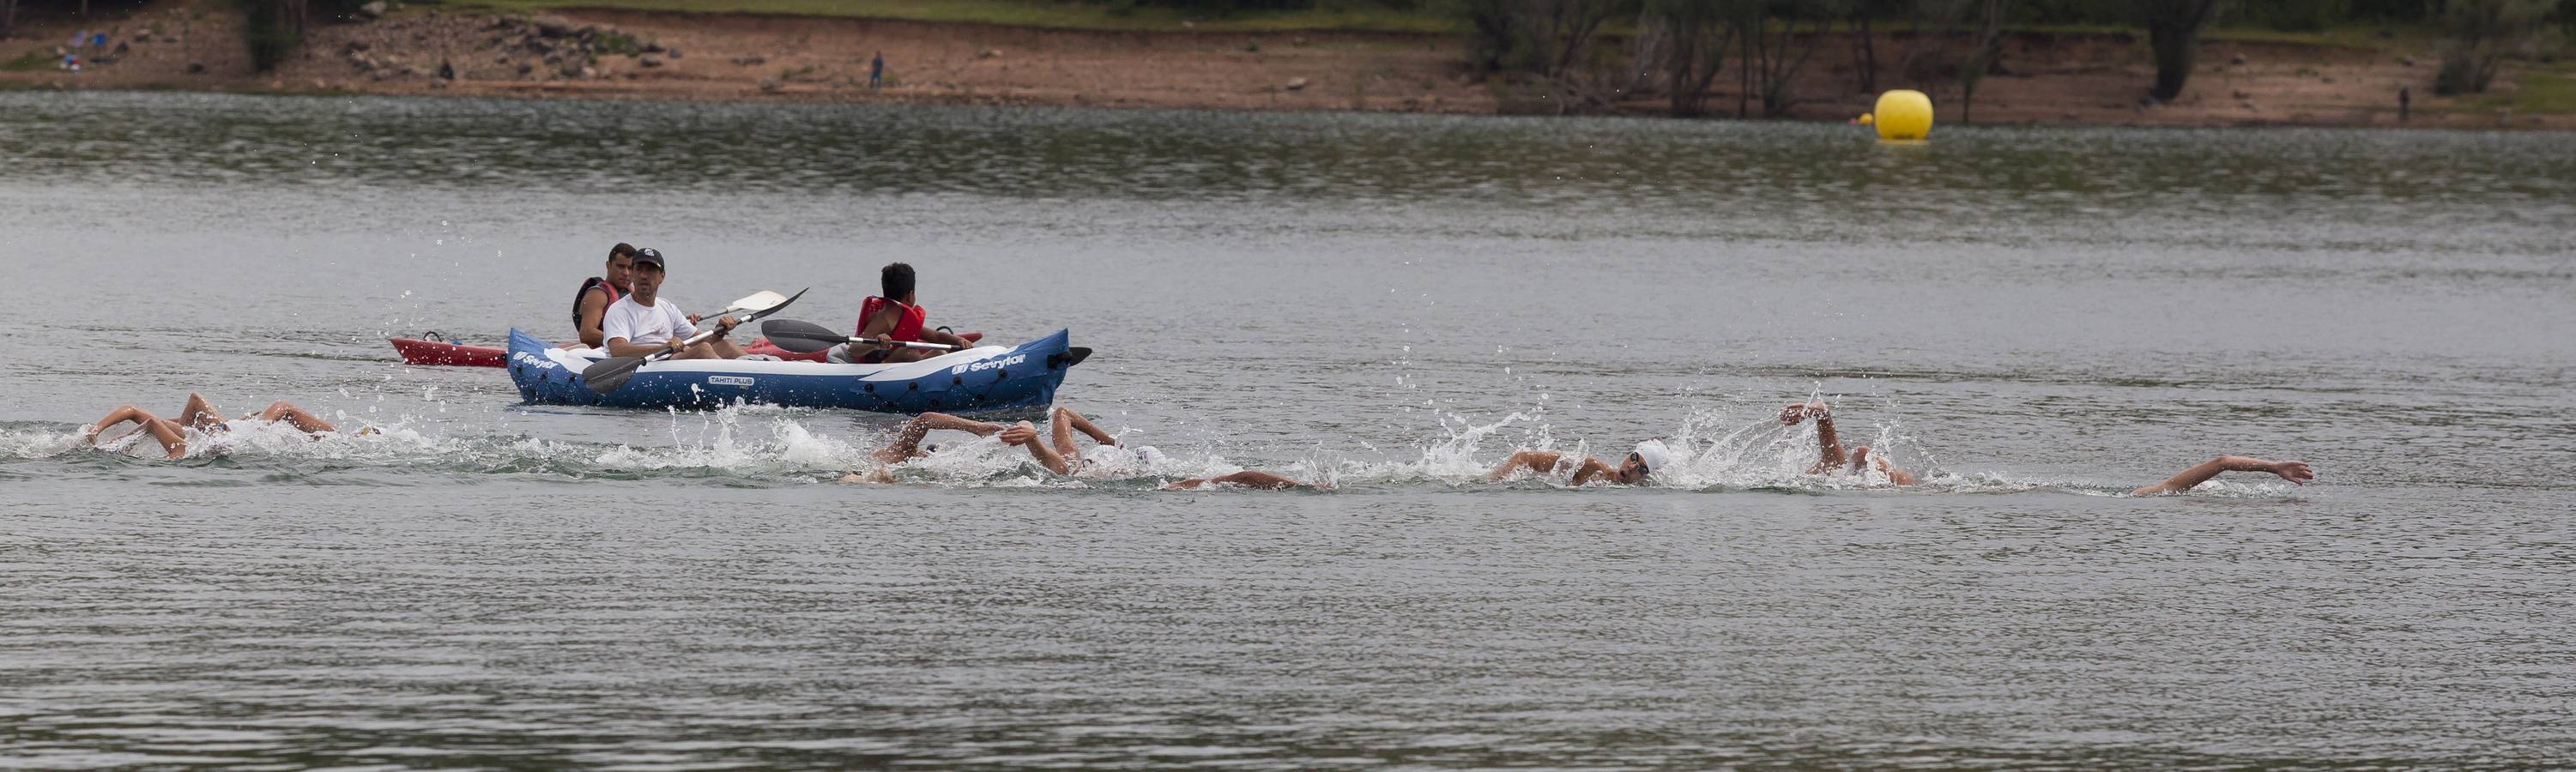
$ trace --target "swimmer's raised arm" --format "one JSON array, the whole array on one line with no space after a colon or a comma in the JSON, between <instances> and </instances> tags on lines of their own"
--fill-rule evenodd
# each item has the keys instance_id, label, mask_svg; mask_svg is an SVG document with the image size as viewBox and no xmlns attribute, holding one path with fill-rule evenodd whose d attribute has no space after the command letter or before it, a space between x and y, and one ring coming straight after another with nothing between
<instances>
[{"instance_id":1,"label":"swimmer's raised arm","mask_svg":"<svg viewBox=\"0 0 2576 772\"><path fill-rule=\"evenodd\" d=\"M1498 481L1504 479L1520 471L1525 470L1532 474L1544 474L1552 471L1562 459L1562 454L1543 451L1524 451L1513 454L1489 473L1487 480Z\"/></svg>"},{"instance_id":2,"label":"swimmer's raised arm","mask_svg":"<svg viewBox=\"0 0 2576 772\"><path fill-rule=\"evenodd\" d=\"M1840 442L1830 409L1823 401L1817 400L1811 402L1793 403L1784 407L1780 415L1780 422L1785 426L1793 426L1810 417L1815 420L1821 455L1819 462L1809 470L1807 474L1823 474L1831 470L1838 470L1850 465L1850 459Z\"/></svg>"},{"instance_id":3,"label":"swimmer's raised arm","mask_svg":"<svg viewBox=\"0 0 2576 772\"><path fill-rule=\"evenodd\" d=\"M2144 496L2187 491L2225 472L2269 472L2298 485L2316 478L2308 463L2296 461L2275 461L2245 456L2220 456L2183 471L2163 482L2133 490L2132 495Z\"/></svg>"},{"instance_id":4,"label":"swimmer's raised arm","mask_svg":"<svg viewBox=\"0 0 2576 772\"><path fill-rule=\"evenodd\" d=\"M84 432L94 446L98 443L98 435L110 428L129 421L136 423L141 430L149 434L164 448L167 458L176 460L185 456L187 449L186 438L178 425L160 418L136 406L127 405L107 415Z\"/></svg>"},{"instance_id":5,"label":"swimmer's raised arm","mask_svg":"<svg viewBox=\"0 0 2576 772\"><path fill-rule=\"evenodd\" d=\"M1004 429L1000 424L970 420L934 412L922 414L910 420L900 429L894 442L874 455L876 460L887 465L898 464L920 455L919 446L928 432L941 429L963 431L982 436L990 436Z\"/></svg>"},{"instance_id":6,"label":"swimmer's raised arm","mask_svg":"<svg viewBox=\"0 0 2576 772\"><path fill-rule=\"evenodd\" d=\"M1054 473L1063 475L1072 473L1072 465L1060 451L1041 439L1036 428L1024 421L1013 426L1001 429L997 438L1006 444L1025 447L1033 458Z\"/></svg>"}]
</instances>

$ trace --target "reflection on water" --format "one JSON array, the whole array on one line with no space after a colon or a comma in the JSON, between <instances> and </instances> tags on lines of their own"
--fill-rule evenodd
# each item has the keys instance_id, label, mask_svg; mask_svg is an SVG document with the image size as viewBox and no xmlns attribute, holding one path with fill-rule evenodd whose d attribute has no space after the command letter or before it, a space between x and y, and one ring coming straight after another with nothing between
<instances>
[{"instance_id":1,"label":"reflection on water","mask_svg":"<svg viewBox=\"0 0 2576 772\"><path fill-rule=\"evenodd\" d=\"M22 323L0 342L0 755L16 766L1205 767L2004 768L2555 766L2576 752L2568 621L2576 327L2576 142L2561 134L1948 128L1927 146L1883 147L1842 126L1728 122L0 93L0 295ZM796 313L843 325L887 259L916 263L934 319L1009 340L1064 328L1099 353L1067 378L1065 400L1171 459L1134 477L1051 478L999 443L958 438L890 486L830 483L887 439L899 418L760 408L683 414L522 407L500 371L399 366L382 337L433 328L491 341L511 327L559 332L572 290L618 240L663 247L683 306L813 285ZM82 445L76 426L124 402L170 411L192 390L236 410L282 397L378 435L324 439L246 432L175 464ZM1475 479L1513 449L1615 454L1653 437L1688 449L1670 478L1639 490ZM1815 437L1774 420L1784 400L1832 399L1844 431L1932 481L1908 491L1803 475ZM2222 452L2308 459L2322 477L2305 488L2247 475L2188 497L2111 496ZM1335 483L1331 493L1154 492L1154 482L1244 467Z\"/></svg>"}]
</instances>

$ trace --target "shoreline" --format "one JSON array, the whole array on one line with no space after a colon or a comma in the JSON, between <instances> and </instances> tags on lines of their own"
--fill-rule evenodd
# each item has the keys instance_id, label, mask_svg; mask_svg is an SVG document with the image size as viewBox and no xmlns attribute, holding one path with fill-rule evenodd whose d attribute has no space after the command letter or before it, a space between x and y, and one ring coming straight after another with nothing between
<instances>
[{"instance_id":1,"label":"shoreline","mask_svg":"<svg viewBox=\"0 0 2576 772\"><path fill-rule=\"evenodd\" d=\"M76 74L48 66L56 48L77 30L76 20L29 20L20 34L0 43L0 89L161 90L238 93L1236 110L1552 114L1554 103L1469 71L1454 35L1377 31L1107 31L783 15L571 8L532 16L429 7L404 9L372 21L313 24L300 51L269 74L251 71L238 11L216 0L171 0L91 23L121 54ZM2393 41L2377 50L2336 44L2224 39L2203 42L2202 65L2182 97L2166 105L2139 103L2151 75L2142 40L2120 32L2008 33L2000 71L1982 83L1975 104L1960 109L1955 86L1932 92L1942 122L2016 125L2377 127L2560 130L2576 128L2576 113L2519 114L2492 106L2530 78L2576 77L2546 68L2508 69L2488 95L2433 97L2430 42ZM1841 121L1868 110L1875 94L1861 92L1846 35L1828 36L1795 85L1801 97L1781 120ZM1587 114L1664 117L1660 96L1619 102ZM1739 95L1723 86L1710 95L1711 119L1733 119ZM872 88L868 63L882 51L888 76ZM1905 33L1874 35L1882 51L1903 50ZM2412 92L2412 116L2399 121L2399 89ZM1903 86L1881 63L1880 88Z\"/></svg>"}]
</instances>

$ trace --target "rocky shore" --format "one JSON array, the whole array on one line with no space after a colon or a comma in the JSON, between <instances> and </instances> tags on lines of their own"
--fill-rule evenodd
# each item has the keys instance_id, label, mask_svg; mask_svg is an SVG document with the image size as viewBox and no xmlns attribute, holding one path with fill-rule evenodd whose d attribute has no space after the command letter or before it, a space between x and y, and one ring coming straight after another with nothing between
<instances>
[{"instance_id":1,"label":"rocky shore","mask_svg":"<svg viewBox=\"0 0 2576 772\"><path fill-rule=\"evenodd\" d=\"M35 21L0 47L0 88L123 89L714 100L773 100L1219 109L1400 111L1483 114L1553 110L1465 70L1456 39L1442 35L1391 33L1102 32L832 18L594 10L532 15L376 6L348 21L313 24L299 53L269 73L251 71L238 11L219 0L166 0L115 18ZM2202 53L2206 66L2179 101L2154 106L2137 101L2151 73L2140 41L2116 34L2015 34L2004 47L2004 71L1986 79L1970 112L1936 91L1946 123L1967 113L1979 122L2139 125L2387 125L2538 128L2576 128L2568 115L2520 115L2430 95L2430 54L2395 43L2375 49L2297 43L2211 42ZM1869 106L1848 58L1828 49L1801 76L1793 118L1841 120ZM109 35L109 48L69 48L65 42L78 31ZM1640 99L1616 108L1636 115L1660 113L1661 99ZM58 67L65 52L89 57L80 73ZM1724 89L1709 102L1724 114L1737 100ZM871 62L883 56L885 77L871 83Z\"/></svg>"}]
</instances>

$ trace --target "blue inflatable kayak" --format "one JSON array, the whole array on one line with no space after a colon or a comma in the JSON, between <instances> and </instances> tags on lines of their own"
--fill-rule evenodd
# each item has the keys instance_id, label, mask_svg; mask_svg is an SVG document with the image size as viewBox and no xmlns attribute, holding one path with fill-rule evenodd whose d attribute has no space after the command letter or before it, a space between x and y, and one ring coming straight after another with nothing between
<instances>
[{"instance_id":1,"label":"blue inflatable kayak","mask_svg":"<svg viewBox=\"0 0 2576 772\"><path fill-rule=\"evenodd\" d=\"M1015 348L989 345L904 364L845 364L791 361L667 360L645 364L617 390L604 394L592 390L579 378L582 370L606 355L598 349L562 349L515 329L511 331L507 367L525 402L543 404L593 405L628 408L709 408L739 403L911 413L1042 407L1050 404L1068 369L1088 356L1089 350L1068 346L1069 331L1061 331Z\"/></svg>"}]
</instances>

